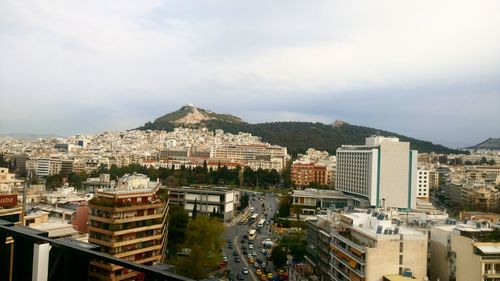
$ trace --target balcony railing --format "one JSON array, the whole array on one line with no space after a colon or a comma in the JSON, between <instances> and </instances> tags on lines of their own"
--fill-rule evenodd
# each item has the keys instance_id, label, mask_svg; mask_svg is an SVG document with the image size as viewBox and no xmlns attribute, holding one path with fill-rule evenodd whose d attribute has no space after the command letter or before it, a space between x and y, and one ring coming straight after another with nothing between
<instances>
[{"instance_id":1,"label":"balcony railing","mask_svg":"<svg viewBox=\"0 0 500 281\"><path fill-rule=\"evenodd\" d=\"M84 281L89 280L89 265L91 260L98 260L123 267L142 274L147 281L158 280L191 281L191 279L152 267L134 263L100 252L98 246L71 239L54 239L48 238L48 233L24 227L18 226L6 221L0 220L0 280L61 280Z\"/></svg>"}]
</instances>

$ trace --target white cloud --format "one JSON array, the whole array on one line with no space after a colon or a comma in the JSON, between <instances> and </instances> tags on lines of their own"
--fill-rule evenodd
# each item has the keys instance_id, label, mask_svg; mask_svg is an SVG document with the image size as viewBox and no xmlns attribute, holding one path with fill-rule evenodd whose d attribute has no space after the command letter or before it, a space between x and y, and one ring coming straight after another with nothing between
<instances>
[{"instance_id":1,"label":"white cloud","mask_svg":"<svg viewBox=\"0 0 500 281\"><path fill-rule=\"evenodd\" d=\"M319 1L307 4L301 1L254 1L250 2L218 1L1 1L0 9L0 133L19 127L34 130L58 131L56 119L62 113L72 120L64 130L84 119L89 123L97 121L79 113L95 110L106 112L105 118L121 117L105 122L110 126L125 127L123 120L134 122L148 119L152 114L149 109L138 109L137 104L146 108L150 100L158 114L166 113L157 103L163 103L171 109L190 102L224 109L235 108L257 121L265 110L271 120L332 120L313 106L305 107L312 100L342 98L349 93L361 93L362 97L385 98L384 91L408 93L413 89L439 87L441 97L452 97L460 85L475 85L475 94L499 92L500 62L500 1L392 1ZM487 98L473 105L476 110L499 99L487 94ZM423 110L408 116L431 118L432 111ZM295 108L280 108L289 104L304 105L298 112ZM19 116L19 107L30 113ZM36 122L32 121L33 111L38 113ZM116 106L127 107L117 111Z\"/></svg>"}]
</instances>

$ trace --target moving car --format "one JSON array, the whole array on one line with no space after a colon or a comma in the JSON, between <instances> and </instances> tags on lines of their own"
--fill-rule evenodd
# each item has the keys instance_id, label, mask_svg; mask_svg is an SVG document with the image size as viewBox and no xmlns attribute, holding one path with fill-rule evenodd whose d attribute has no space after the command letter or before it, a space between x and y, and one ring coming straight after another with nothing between
<instances>
[{"instance_id":1,"label":"moving car","mask_svg":"<svg viewBox=\"0 0 500 281\"><path fill-rule=\"evenodd\" d=\"M242 272L244 274L249 274L248 268L247 267L243 267Z\"/></svg>"}]
</instances>

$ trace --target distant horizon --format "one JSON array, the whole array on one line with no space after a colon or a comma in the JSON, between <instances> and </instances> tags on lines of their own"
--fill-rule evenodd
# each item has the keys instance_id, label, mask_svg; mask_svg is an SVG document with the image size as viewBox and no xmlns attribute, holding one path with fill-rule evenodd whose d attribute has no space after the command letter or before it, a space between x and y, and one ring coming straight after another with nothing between
<instances>
[{"instance_id":1,"label":"distant horizon","mask_svg":"<svg viewBox=\"0 0 500 281\"><path fill-rule=\"evenodd\" d=\"M47 133L42 132L38 133L26 132L8 132L6 133L0 132L0 136L13 136L17 135L39 137L58 137L65 138L81 134L100 134L106 132L117 132L130 130L134 130L137 128L142 126L148 122L153 122L155 119L172 112L168 112L151 120L145 122L141 125L131 128L117 129L113 129L103 130L91 132L86 132L80 131L72 133L64 134L47 132ZM449 146L445 144L436 142L431 140L421 138L409 135L389 129L385 128L377 128L371 127L369 128L377 129L386 131L390 131L393 133L420 140L425 141L429 141L437 145L442 145L454 149L463 149L469 147L474 146L483 142L489 139L495 139L500 137L488 137L473 144L468 144L464 146L457 147ZM294 120L280 120L276 121L256 122L249 122L242 118L243 122L251 124L255 124L277 122L302 122L317 123L321 123L325 125L331 125L338 120L349 124L358 126L369 127L364 124L354 124L348 121L340 119L336 119L329 123L318 121L310 121L304 120L300 121ZM240 117L232 113L224 112L217 112L210 109L201 107L191 104L187 104L180 106L177 110L178 110L185 106L193 106L197 108L220 114L227 114L235 116Z\"/></svg>"},{"instance_id":2,"label":"distant horizon","mask_svg":"<svg viewBox=\"0 0 500 281\"><path fill-rule=\"evenodd\" d=\"M262 1L245 2L218 0L214 3L189 0L179 1L144 1L124 0L119 3L92 0L71 2L42 0L38 1L0 1L0 133L21 132L61 135L73 135L81 132L92 133L132 129L189 103L217 112L235 115L250 123L293 121L331 123L338 119L357 125L381 129L454 148L473 146L491 136L500 135L500 0L471 1L353 1L321 0L308 3L297 1L276 2Z\"/></svg>"}]
</instances>

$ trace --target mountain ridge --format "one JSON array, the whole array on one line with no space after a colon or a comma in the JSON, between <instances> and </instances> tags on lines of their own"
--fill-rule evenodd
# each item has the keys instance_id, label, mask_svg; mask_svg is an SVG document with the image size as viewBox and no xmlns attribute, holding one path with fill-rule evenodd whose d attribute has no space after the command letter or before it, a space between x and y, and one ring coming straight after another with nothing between
<instances>
[{"instance_id":1,"label":"mountain ridge","mask_svg":"<svg viewBox=\"0 0 500 281\"><path fill-rule=\"evenodd\" d=\"M156 119L152 122L148 122L143 126L136 128L142 130L164 130L171 131L176 127L181 127L196 128L205 127L211 130L221 129L229 133L247 132L260 137L266 142L283 146L288 148L289 153L294 154L303 153L309 148L313 148L327 151L332 154L335 154L335 150L342 145L347 144L364 144L365 138L374 135L392 136L397 137L402 141L408 141L411 145L411 149L415 149L421 152L454 153L464 153L464 152L426 141L420 140L384 130L349 124L345 121L337 120L332 124L326 124L315 122L278 121L252 124L244 121L240 118L229 114L220 114L207 110L195 107L191 105L181 107L179 110L164 115ZM197 111L198 117L190 120L186 116ZM199 112L203 117L198 116Z\"/></svg>"},{"instance_id":2,"label":"mountain ridge","mask_svg":"<svg viewBox=\"0 0 500 281\"><path fill-rule=\"evenodd\" d=\"M480 143L473 146L467 147L467 149L483 149L496 150L500 150L500 138L489 138L484 141Z\"/></svg>"}]
</instances>

